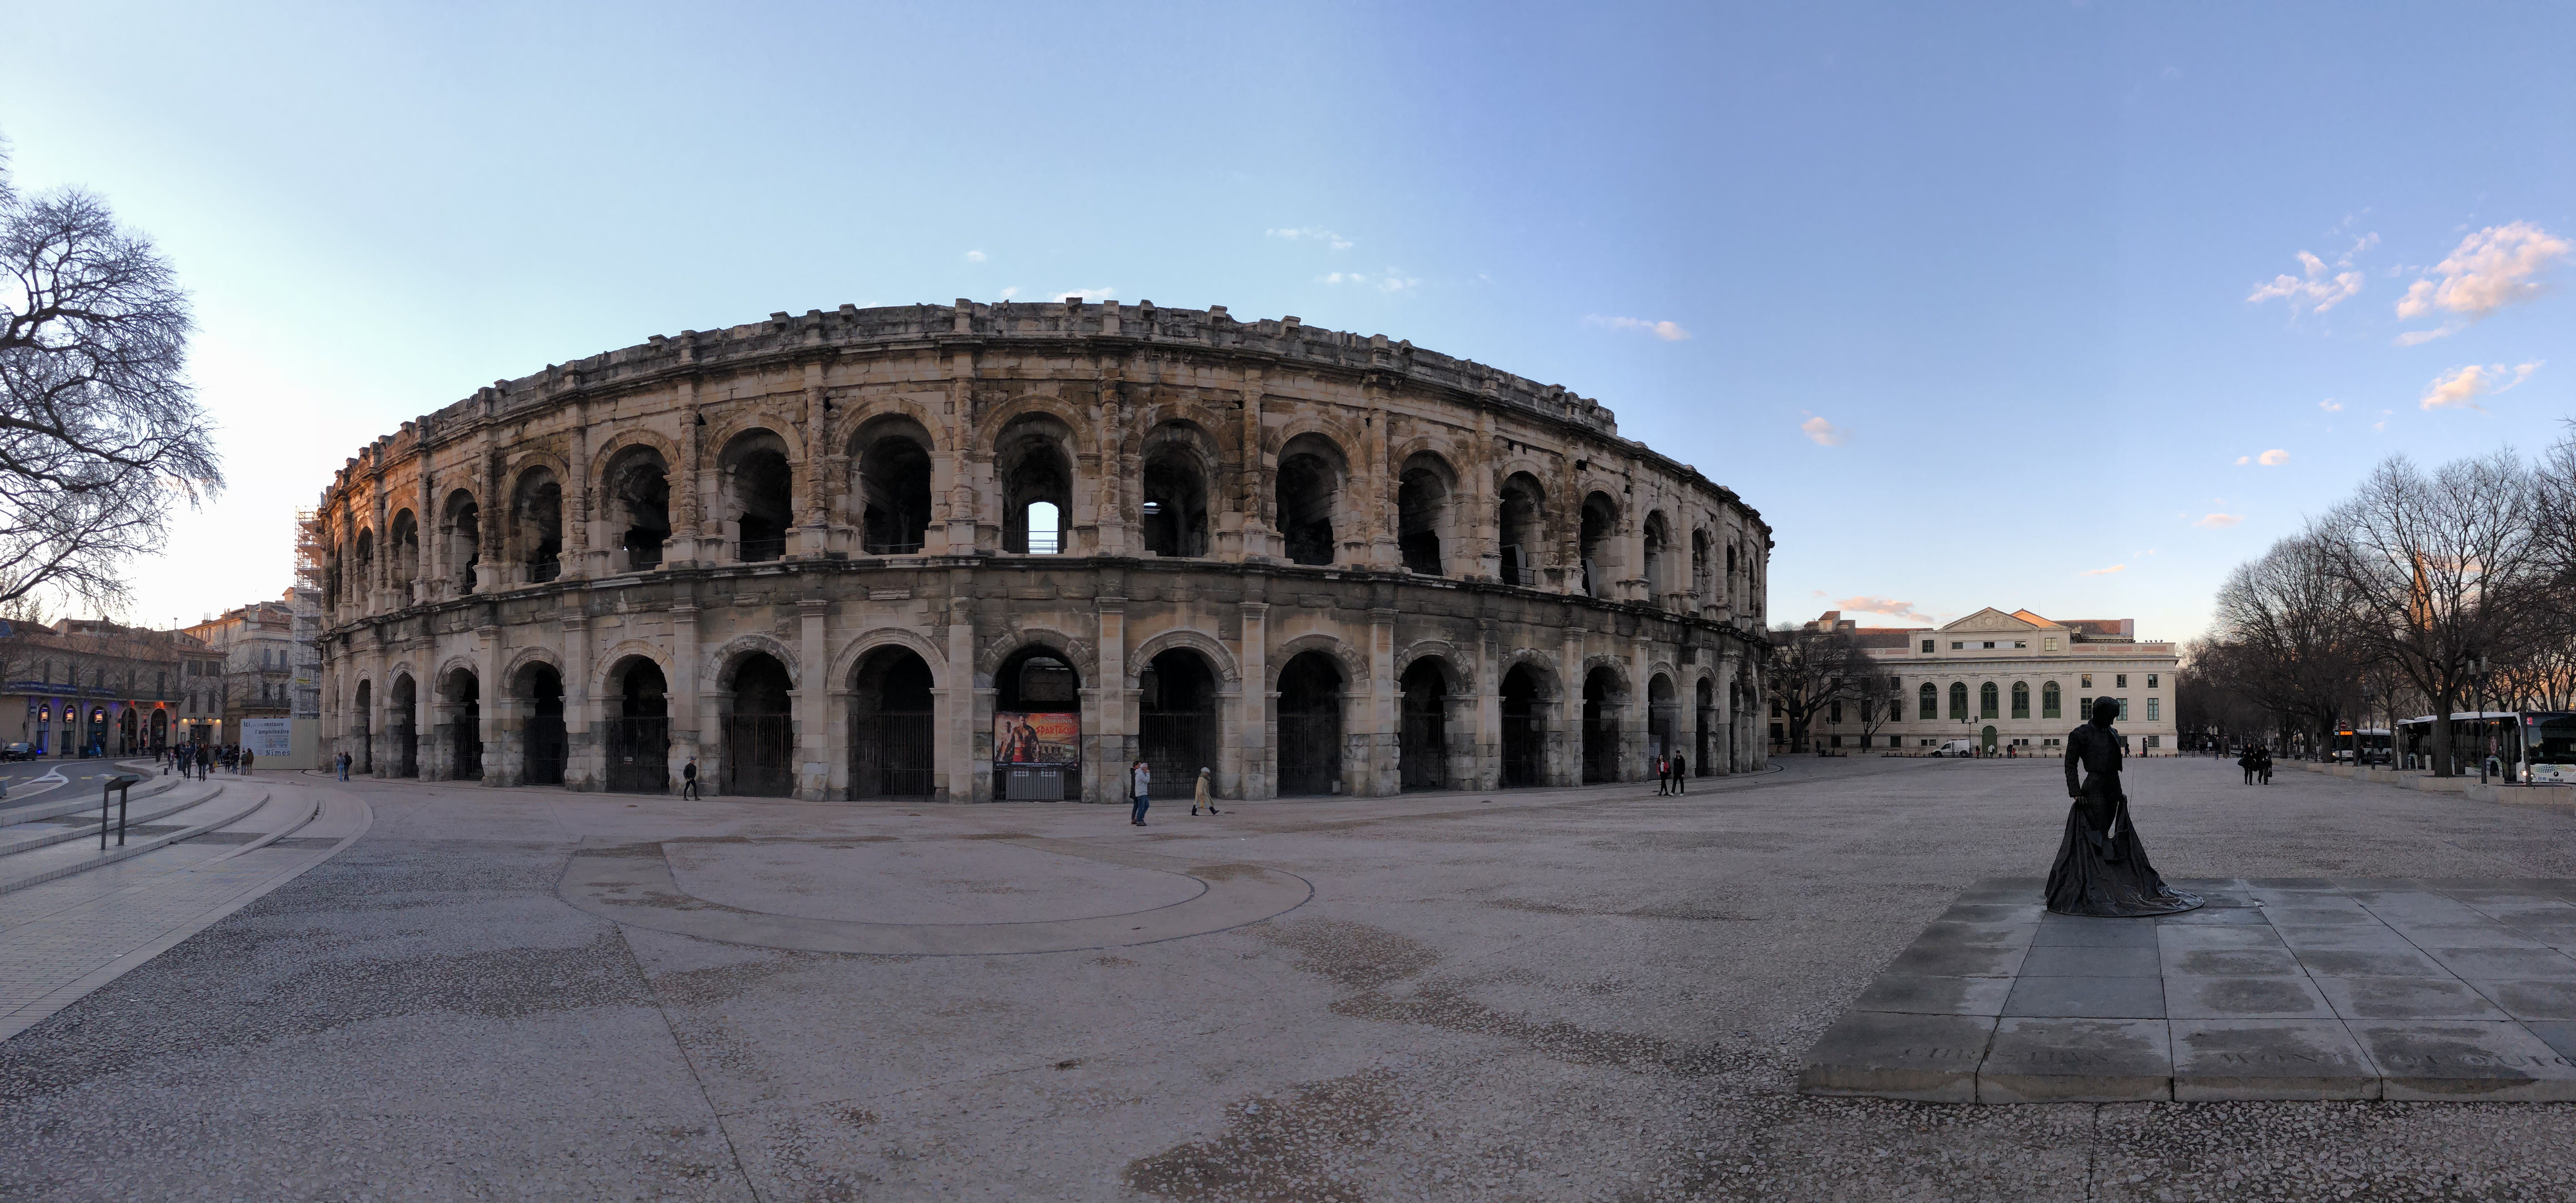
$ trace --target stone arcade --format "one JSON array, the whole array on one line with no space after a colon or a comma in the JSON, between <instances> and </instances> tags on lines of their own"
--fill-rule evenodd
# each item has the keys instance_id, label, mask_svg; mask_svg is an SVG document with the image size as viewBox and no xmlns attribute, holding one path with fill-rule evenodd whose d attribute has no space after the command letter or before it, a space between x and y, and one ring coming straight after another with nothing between
<instances>
[{"instance_id":1,"label":"stone arcade","mask_svg":"<svg viewBox=\"0 0 2576 1203\"><path fill-rule=\"evenodd\" d=\"M324 724L363 774L661 793L694 756L707 794L943 800L1117 796L1130 759L1152 763L1157 793L1185 794L1204 765L1230 798L1633 781L1668 747L1708 774L1760 766L1758 677L1769 529L1733 492L1617 433L1610 411L1571 393L1385 339L1143 304L971 304L820 311L633 346L495 385L370 444L334 478L314 517L325 556Z\"/></svg>"}]
</instances>

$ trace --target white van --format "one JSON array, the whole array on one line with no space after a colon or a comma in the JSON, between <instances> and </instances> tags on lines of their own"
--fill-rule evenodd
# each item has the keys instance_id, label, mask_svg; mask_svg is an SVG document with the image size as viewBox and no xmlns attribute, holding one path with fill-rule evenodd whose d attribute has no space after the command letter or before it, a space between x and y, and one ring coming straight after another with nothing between
<instances>
[{"instance_id":1,"label":"white van","mask_svg":"<svg viewBox=\"0 0 2576 1203\"><path fill-rule=\"evenodd\" d=\"M1946 741L1937 748L1933 754L1937 756L1960 757L1968 757L1976 755L1977 741L1963 738Z\"/></svg>"}]
</instances>

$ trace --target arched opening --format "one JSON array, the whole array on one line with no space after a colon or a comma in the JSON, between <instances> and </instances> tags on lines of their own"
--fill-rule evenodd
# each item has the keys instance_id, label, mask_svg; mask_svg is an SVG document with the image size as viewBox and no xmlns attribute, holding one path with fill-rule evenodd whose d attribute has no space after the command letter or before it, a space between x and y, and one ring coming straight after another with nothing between
<instances>
[{"instance_id":1,"label":"arched opening","mask_svg":"<svg viewBox=\"0 0 2576 1203\"><path fill-rule=\"evenodd\" d=\"M1501 724L1500 741L1502 786L1509 788L1538 786L1544 782L1545 734L1541 703L1545 686L1539 673L1527 664L1518 664L1505 674L1501 687Z\"/></svg>"},{"instance_id":2,"label":"arched opening","mask_svg":"<svg viewBox=\"0 0 2576 1203\"><path fill-rule=\"evenodd\" d=\"M730 708L724 722L724 752L725 792L734 795L784 797L793 795L795 778L791 675L779 660L765 653L755 652L744 656L733 669Z\"/></svg>"},{"instance_id":3,"label":"arched opening","mask_svg":"<svg viewBox=\"0 0 2576 1203\"><path fill-rule=\"evenodd\" d=\"M1293 658L1280 670L1277 707L1279 794L1283 796L1316 795L1339 792L1343 769L1342 711L1344 679L1339 664L1325 652L1308 651Z\"/></svg>"},{"instance_id":4,"label":"arched opening","mask_svg":"<svg viewBox=\"0 0 2576 1203\"><path fill-rule=\"evenodd\" d=\"M374 770L372 755L373 750L372 711L372 682L360 681L357 686L354 705L356 747L353 758L355 772L371 774Z\"/></svg>"},{"instance_id":5,"label":"arched opening","mask_svg":"<svg viewBox=\"0 0 2576 1203\"><path fill-rule=\"evenodd\" d=\"M125 707L120 710L117 722L120 755L130 755L137 749L141 728L138 714L132 707Z\"/></svg>"},{"instance_id":6,"label":"arched opening","mask_svg":"<svg viewBox=\"0 0 2576 1203\"><path fill-rule=\"evenodd\" d=\"M2062 695L2059 684L2053 680L2044 684L2041 692L2042 710L2042 718L2063 718Z\"/></svg>"},{"instance_id":7,"label":"arched opening","mask_svg":"<svg viewBox=\"0 0 2576 1203\"><path fill-rule=\"evenodd\" d=\"M1995 682L1985 682L1980 685L1978 693L1979 699L1979 718L1984 719L1994 719L2000 717L2000 690Z\"/></svg>"},{"instance_id":8,"label":"arched opening","mask_svg":"<svg viewBox=\"0 0 2576 1203\"><path fill-rule=\"evenodd\" d=\"M1981 735L1982 746L1985 753L1991 755L1996 752L1998 744L1998 735L1997 728L1991 725L1987 725L1982 728Z\"/></svg>"},{"instance_id":9,"label":"arched opening","mask_svg":"<svg viewBox=\"0 0 2576 1203\"><path fill-rule=\"evenodd\" d=\"M793 520L793 474L784 439L772 431L756 428L733 437L720 458L725 509L736 528L737 559L743 562L766 562L784 557L786 537Z\"/></svg>"},{"instance_id":10,"label":"arched opening","mask_svg":"<svg viewBox=\"0 0 2576 1203\"><path fill-rule=\"evenodd\" d=\"M480 725L479 682L470 670L459 668L449 672L443 691L443 702L450 714L451 780L480 780L483 775L482 755L483 747Z\"/></svg>"},{"instance_id":11,"label":"arched opening","mask_svg":"<svg viewBox=\"0 0 2576 1203\"><path fill-rule=\"evenodd\" d=\"M1648 514L1643 531L1643 578L1649 604L1659 604L1670 587L1664 575L1671 541L1668 524L1660 511Z\"/></svg>"},{"instance_id":12,"label":"arched opening","mask_svg":"<svg viewBox=\"0 0 2576 1203\"><path fill-rule=\"evenodd\" d=\"M870 422L854 440L853 457L858 466L858 502L863 552L870 555L909 555L923 552L931 516L933 466L927 433L909 417L883 417Z\"/></svg>"},{"instance_id":13,"label":"arched opening","mask_svg":"<svg viewBox=\"0 0 2576 1203\"><path fill-rule=\"evenodd\" d=\"M1209 504L1208 467L1213 462L1204 435L1194 427L1173 422L1158 428L1150 439L1143 462L1139 516L1144 551L1157 556L1192 557L1209 553Z\"/></svg>"},{"instance_id":14,"label":"arched opening","mask_svg":"<svg viewBox=\"0 0 2576 1203\"><path fill-rule=\"evenodd\" d=\"M1620 695L1617 679L1608 668L1597 668L1587 675L1583 689L1582 754L1582 780L1585 785L1619 781L1617 721Z\"/></svg>"},{"instance_id":15,"label":"arched opening","mask_svg":"<svg viewBox=\"0 0 2576 1203\"><path fill-rule=\"evenodd\" d=\"M1217 676L1198 652L1175 648L1156 655L1139 675L1139 755L1149 766L1151 797L1177 798L1194 796L1198 771L1216 767L1221 749Z\"/></svg>"},{"instance_id":16,"label":"arched opening","mask_svg":"<svg viewBox=\"0 0 2576 1203\"><path fill-rule=\"evenodd\" d=\"M1015 554L1050 555L1068 551L1066 521L1071 509L1073 472L1066 446L1070 432L1051 417L1031 416L1014 423L1003 435L997 447L996 466L1002 482L1004 551Z\"/></svg>"},{"instance_id":17,"label":"arched opening","mask_svg":"<svg viewBox=\"0 0 2576 1203\"><path fill-rule=\"evenodd\" d=\"M669 468L661 453L650 446L634 446L621 451L611 463L605 479L607 517L611 529L617 532L616 546L624 558L623 571L645 571L661 566L666 542L671 535Z\"/></svg>"},{"instance_id":18,"label":"arched opening","mask_svg":"<svg viewBox=\"0 0 2576 1203\"><path fill-rule=\"evenodd\" d=\"M1926 681L1919 687L1918 696L1917 718L1922 721L1931 721L1938 718L1938 695L1935 685Z\"/></svg>"},{"instance_id":19,"label":"arched opening","mask_svg":"<svg viewBox=\"0 0 2576 1203\"><path fill-rule=\"evenodd\" d=\"M1710 538L1705 528L1693 531L1691 546L1691 589L1696 595L1697 604L1703 606L1715 604L1717 600L1712 592Z\"/></svg>"},{"instance_id":20,"label":"arched opening","mask_svg":"<svg viewBox=\"0 0 2576 1203\"><path fill-rule=\"evenodd\" d=\"M1056 650L1042 645L1022 648L1004 661L995 674L994 771L996 790L1005 801L1061 801L1070 794L1077 796L1082 757L1079 671Z\"/></svg>"},{"instance_id":21,"label":"arched opening","mask_svg":"<svg viewBox=\"0 0 2576 1203\"><path fill-rule=\"evenodd\" d=\"M1449 746L1446 721L1450 690L1443 664L1433 658L1423 658L1410 665L1400 680L1401 706L1399 746L1400 787L1405 790L1439 790L1449 788L1448 774Z\"/></svg>"},{"instance_id":22,"label":"arched opening","mask_svg":"<svg viewBox=\"0 0 2576 1203\"><path fill-rule=\"evenodd\" d=\"M1425 575L1445 575L1444 536L1448 532L1453 473L1438 457L1425 453L1410 457L1400 475L1398 490L1398 547L1404 566L1412 572Z\"/></svg>"},{"instance_id":23,"label":"arched opening","mask_svg":"<svg viewBox=\"0 0 2576 1203\"><path fill-rule=\"evenodd\" d=\"M1953 720L1964 720L1970 717L1968 706L1968 691L1965 683L1955 682L1949 687L1949 717Z\"/></svg>"},{"instance_id":24,"label":"arched opening","mask_svg":"<svg viewBox=\"0 0 2576 1203\"><path fill-rule=\"evenodd\" d=\"M524 766L523 783L533 785L562 785L569 756L561 674L551 665L533 662L520 670L515 690L521 703L528 707L522 728Z\"/></svg>"},{"instance_id":25,"label":"arched opening","mask_svg":"<svg viewBox=\"0 0 2576 1203\"><path fill-rule=\"evenodd\" d=\"M447 546L446 560L452 566L459 594L471 594L477 586L480 547L479 508L472 494L461 489L451 494L446 504L442 530Z\"/></svg>"},{"instance_id":26,"label":"arched opening","mask_svg":"<svg viewBox=\"0 0 2576 1203\"><path fill-rule=\"evenodd\" d=\"M413 511L405 508L396 514L390 524L387 550L389 582L396 591L395 605L408 606L412 601L409 587L418 575L420 564L419 524Z\"/></svg>"},{"instance_id":27,"label":"arched opening","mask_svg":"<svg viewBox=\"0 0 2576 1203\"><path fill-rule=\"evenodd\" d=\"M1683 750L1677 739L1679 706L1677 692L1671 679L1660 673L1650 678L1649 687L1648 759L1681 754Z\"/></svg>"},{"instance_id":28,"label":"arched opening","mask_svg":"<svg viewBox=\"0 0 2576 1203\"><path fill-rule=\"evenodd\" d=\"M1579 529L1579 548L1582 577L1581 592L1592 597L1606 599L1615 596L1615 586L1612 578L1615 558L1612 543L1618 524L1617 505L1605 494L1596 492L1588 495L1582 506Z\"/></svg>"},{"instance_id":29,"label":"arched opening","mask_svg":"<svg viewBox=\"0 0 2576 1203\"><path fill-rule=\"evenodd\" d=\"M2014 682L2011 691L2011 717L2015 719L2030 719L2030 690L2027 682Z\"/></svg>"},{"instance_id":30,"label":"arched opening","mask_svg":"<svg viewBox=\"0 0 2576 1203\"><path fill-rule=\"evenodd\" d=\"M417 685L408 673L395 677L389 692L387 724L393 775L400 778L415 778L419 776L417 719Z\"/></svg>"},{"instance_id":31,"label":"arched opening","mask_svg":"<svg viewBox=\"0 0 2576 1203\"><path fill-rule=\"evenodd\" d=\"M1544 542L1544 490L1535 476L1525 472L1511 474L1502 485L1499 505L1500 576L1503 583L1521 586L1538 586L1538 556Z\"/></svg>"},{"instance_id":32,"label":"arched opening","mask_svg":"<svg viewBox=\"0 0 2576 1203\"><path fill-rule=\"evenodd\" d=\"M165 748L169 745L169 713L163 709L154 709L151 721L151 746L156 749Z\"/></svg>"},{"instance_id":33,"label":"arched opening","mask_svg":"<svg viewBox=\"0 0 2576 1203\"><path fill-rule=\"evenodd\" d=\"M632 655L613 666L609 677L614 691L613 714L606 721L604 747L606 758L606 788L614 792L666 794L669 788L669 723L666 675L651 659Z\"/></svg>"},{"instance_id":34,"label":"arched opening","mask_svg":"<svg viewBox=\"0 0 2576 1203\"><path fill-rule=\"evenodd\" d=\"M1713 774L1712 742L1721 719L1715 707L1715 693L1712 679L1703 676L1695 686L1695 717L1696 737L1694 751L1693 775L1705 777ZM1901 705L1903 699L1899 698L1893 705Z\"/></svg>"},{"instance_id":35,"label":"arched opening","mask_svg":"<svg viewBox=\"0 0 2576 1203\"><path fill-rule=\"evenodd\" d=\"M852 798L928 797L934 792L934 674L923 657L905 647L876 648L861 660L853 672L850 716L850 794Z\"/></svg>"},{"instance_id":36,"label":"arched opening","mask_svg":"<svg viewBox=\"0 0 2576 1203\"><path fill-rule=\"evenodd\" d=\"M554 581L561 575L562 525L562 488L551 469L535 468L521 474L512 494L511 510L513 550L524 567L528 582Z\"/></svg>"},{"instance_id":37,"label":"arched opening","mask_svg":"<svg viewBox=\"0 0 2576 1203\"><path fill-rule=\"evenodd\" d=\"M355 547L355 575L350 585L354 600L363 607L372 607L373 599L368 595L375 583L375 539L372 531L361 529Z\"/></svg>"},{"instance_id":38,"label":"arched opening","mask_svg":"<svg viewBox=\"0 0 2576 1203\"><path fill-rule=\"evenodd\" d=\"M1300 565L1329 565L1336 560L1336 547L1333 517L1342 475L1340 450L1318 435L1300 435L1283 449L1276 477L1275 500L1279 528L1288 560Z\"/></svg>"}]
</instances>

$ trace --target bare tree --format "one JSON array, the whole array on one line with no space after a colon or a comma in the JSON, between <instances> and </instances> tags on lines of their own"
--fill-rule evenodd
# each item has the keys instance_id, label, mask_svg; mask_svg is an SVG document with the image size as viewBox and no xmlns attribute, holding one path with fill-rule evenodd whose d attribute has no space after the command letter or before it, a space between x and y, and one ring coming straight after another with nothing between
<instances>
[{"instance_id":1,"label":"bare tree","mask_svg":"<svg viewBox=\"0 0 2576 1203\"><path fill-rule=\"evenodd\" d=\"M1771 632L1773 649L1765 670L1771 697L1787 721L1790 750L1805 751L1812 719L1834 703L1855 698L1862 678L1872 675L1872 666L1850 631L1811 624L1802 626L1783 622Z\"/></svg>"},{"instance_id":2,"label":"bare tree","mask_svg":"<svg viewBox=\"0 0 2576 1203\"><path fill-rule=\"evenodd\" d=\"M1900 679L1889 672L1886 666L1864 657L1858 669L1860 675L1855 690L1859 704L1859 718L1863 729L1864 747L1873 742L1878 732L1889 723L1901 720L1905 700Z\"/></svg>"},{"instance_id":3,"label":"bare tree","mask_svg":"<svg viewBox=\"0 0 2576 1203\"><path fill-rule=\"evenodd\" d=\"M159 551L174 502L193 506L222 487L207 420L182 374L190 317L187 299L148 239L118 227L104 202L70 188L22 198L11 186L5 154L0 154L0 603L45 592L117 611L129 597L122 570L131 556Z\"/></svg>"},{"instance_id":4,"label":"bare tree","mask_svg":"<svg viewBox=\"0 0 2576 1203\"><path fill-rule=\"evenodd\" d=\"M2366 479L2356 496L2318 524L2331 570L2360 614L2367 655L2388 663L2433 704L2432 752L2437 775L2455 776L2450 716L2465 694L2473 660L2499 655L2536 629L2552 573L2534 525L2535 490L2530 475L2509 451L2453 462L2427 476L2402 456L2387 460Z\"/></svg>"},{"instance_id":5,"label":"bare tree","mask_svg":"<svg viewBox=\"0 0 2576 1203\"><path fill-rule=\"evenodd\" d=\"M2216 597L2212 642L2194 658L2226 671L2228 687L2271 714L2278 729L2308 732L2311 747L2329 746L2340 719L2351 713L2359 700L2363 659L2368 653L2367 620L2339 572L2331 541L2312 533L2278 541L2261 559L2236 568Z\"/></svg>"}]
</instances>

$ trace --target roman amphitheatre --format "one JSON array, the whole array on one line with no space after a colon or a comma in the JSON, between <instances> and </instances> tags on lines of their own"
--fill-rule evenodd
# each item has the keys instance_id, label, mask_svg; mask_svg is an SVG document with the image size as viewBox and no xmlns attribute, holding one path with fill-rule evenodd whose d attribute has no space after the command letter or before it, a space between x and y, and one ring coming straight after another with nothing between
<instances>
[{"instance_id":1,"label":"roman amphitheatre","mask_svg":"<svg viewBox=\"0 0 2576 1203\"><path fill-rule=\"evenodd\" d=\"M813 310L710 332L686 331L502 381L374 440L333 476L312 522L325 585L324 730L363 775L649 793L674 792L692 760L707 795L934 801L1121 799L1130 761L1148 762L1156 796L1188 796L1203 768L1222 797L1353 796L1631 781L1662 751L1687 757L1696 776L1763 768L1758 677L1769 530L1756 510L1694 468L1619 435L1611 410L1575 393L1392 340L1207 311L1068 301Z\"/></svg>"}]
</instances>

